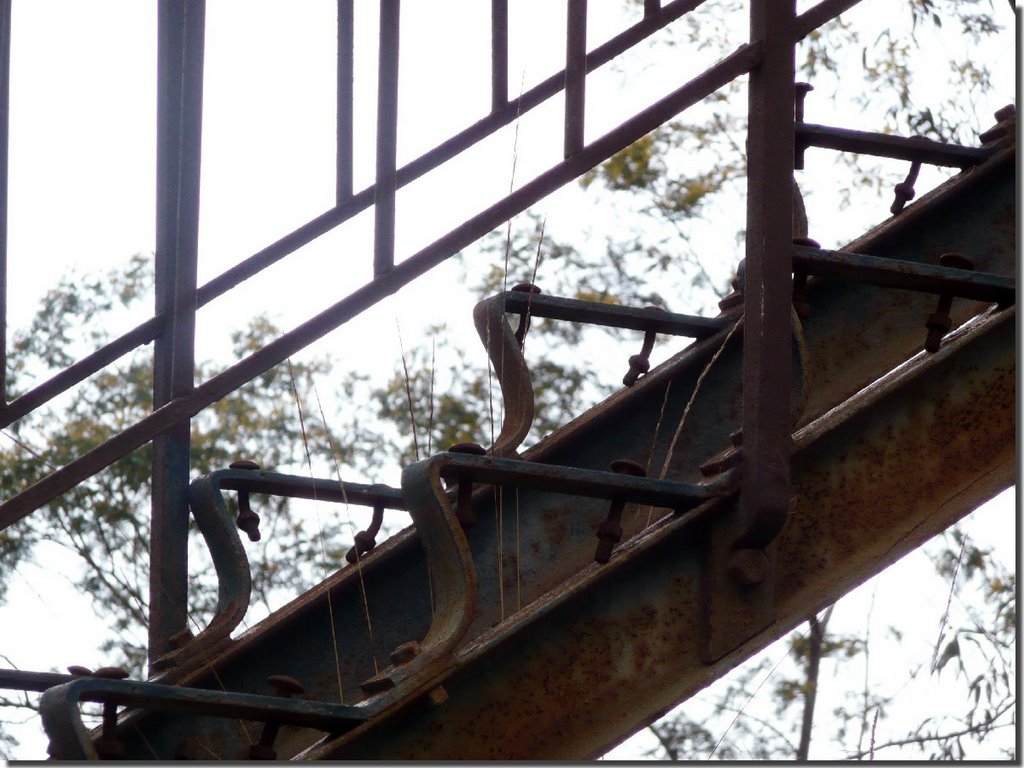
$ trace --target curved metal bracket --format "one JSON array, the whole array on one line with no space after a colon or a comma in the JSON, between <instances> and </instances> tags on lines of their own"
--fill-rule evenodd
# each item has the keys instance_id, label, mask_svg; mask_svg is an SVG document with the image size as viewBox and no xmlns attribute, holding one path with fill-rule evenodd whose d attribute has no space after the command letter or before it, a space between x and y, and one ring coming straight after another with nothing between
<instances>
[{"instance_id":1,"label":"curved metal bracket","mask_svg":"<svg viewBox=\"0 0 1024 768\"><path fill-rule=\"evenodd\" d=\"M187 495L190 508L211 555L218 580L218 599L214 617L206 627L194 637L184 639L176 649L154 660L151 666L161 680L176 676L188 659L188 668L208 661L211 655L230 640L230 634L240 623L248 608L252 585L249 563L235 524L220 491L218 476L210 475L199 479L190 484ZM250 470L230 470L241 474Z\"/></svg>"},{"instance_id":2,"label":"curved metal bracket","mask_svg":"<svg viewBox=\"0 0 1024 768\"><path fill-rule=\"evenodd\" d=\"M80 678L46 689L40 697L40 713L44 729L50 741L49 753L56 760L97 760L99 756L89 731L83 723L79 707L82 701L100 701L108 706L127 705L167 712L184 712L194 716L206 716L268 722L312 728L328 732L342 732L355 726L376 712L375 708L327 703L262 695L182 687L137 681L90 678Z\"/></svg>"},{"instance_id":3,"label":"curved metal bracket","mask_svg":"<svg viewBox=\"0 0 1024 768\"><path fill-rule=\"evenodd\" d=\"M430 572L434 597L432 621L425 637L417 645L408 658L386 669L364 684L364 689L382 693L374 702L375 706L385 706L405 696L408 690L440 671L441 666L451 655L471 624L478 594L477 578L470 548L455 511L441 481L441 471L465 456L443 453L405 467L402 474L402 493L426 556Z\"/></svg>"},{"instance_id":4,"label":"curved metal bracket","mask_svg":"<svg viewBox=\"0 0 1024 768\"><path fill-rule=\"evenodd\" d=\"M474 307L473 314L475 326L495 370L504 404L504 416L499 434L488 451L491 455L502 457L518 457L517 449L529 433L534 415L535 397L530 375L521 346L506 317L505 293L481 301Z\"/></svg>"}]
</instances>

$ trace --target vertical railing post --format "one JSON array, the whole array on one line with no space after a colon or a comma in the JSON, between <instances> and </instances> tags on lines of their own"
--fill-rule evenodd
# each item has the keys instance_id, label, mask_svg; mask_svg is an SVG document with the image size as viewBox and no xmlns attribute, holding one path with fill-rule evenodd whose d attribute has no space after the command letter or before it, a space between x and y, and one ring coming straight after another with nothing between
<instances>
[{"instance_id":1,"label":"vertical railing post","mask_svg":"<svg viewBox=\"0 0 1024 768\"><path fill-rule=\"evenodd\" d=\"M783 525L788 510L792 424L791 405L792 214L793 208L795 0L751 0L750 39L763 42L763 61L750 73L747 151L748 185L744 302L743 385L743 475L741 487L744 532L742 546L758 549L767 545Z\"/></svg>"},{"instance_id":2,"label":"vertical railing post","mask_svg":"<svg viewBox=\"0 0 1024 768\"><path fill-rule=\"evenodd\" d=\"M492 0L491 5L491 79L492 111L497 111L507 105L508 101L508 0Z\"/></svg>"},{"instance_id":3,"label":"vertical railing post","mask_svg":"<svg viewBox=\"0 0 1024 768\"><path fill-rule=\"evenodd\" d=\"M336 204L340 206L353 196L353 109L354 87L354 0L337 0L337 54L336 177Z\"/></svg>"},{"instance_id":4,"label":"vertical railing post","mask_svg":"<svg viewBox=\"0 0 1024 768\"><path fill-rule=\"evenodd\" d=\"M565 114L564 157L569 158L581 150L584 144L586 57L587 0L567 0L567 30L565 84Z\"/></svg>"},{"instance_id":5,"label":"vertical railing post","mask_svg":"<svg viewBox=\"0 0 1024 768\"><path fill-rule=\"evenodd\" d=\"M7 392L7 305L8 287L7 283L8 265L8 182L10 59L11 35L11 0L0 0L0 412L4 409L8 403Z\"/></svg>"},{"instance_id":6,"label":"vertical railing post","mask_svg":"<svg viewBox=\"0 0 1024 768\"><path fill-rule=\"evenodd\" d=\"M162 329L154 343L154 410L193 389L203 77L205 0L159 0L158 9L157 171L155 309L162 318ZM185 419L153 440L149 653L151 662L171 649L170 638L187 627L187 543L189 516L186 494L189 478L189 421Z\"/></svg>"},{"instance_id":7,"label":"vertical railing post","mask_svg":"<svg viewBox=\"0 0 1024 768\"><path fill-rule=\"evenodd\" d=\"M397 132L400 6L399 0L380 0L380 11L376 159L374 259L374 276L379 277L390 272L394 265L396 192L397 188Z\"/></svg>"}]
</instances>

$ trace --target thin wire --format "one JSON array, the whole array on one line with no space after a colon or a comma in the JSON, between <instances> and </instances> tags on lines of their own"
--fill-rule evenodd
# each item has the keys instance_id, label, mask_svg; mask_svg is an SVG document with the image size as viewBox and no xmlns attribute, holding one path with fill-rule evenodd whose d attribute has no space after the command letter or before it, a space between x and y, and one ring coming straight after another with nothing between
<instances>
[{"instance_id":1,"label":"thin wire","mask_svg":"<svg viewBox=\"0 0 1024 768\"><path fill-rule=\"evenodd\" d=\"M760 690L771 678L779 667L791 654L793 650L793 643L790 643L787 651L776 663L769 672L736 713L734 717L714 746L712 750L706 759L711 760L719 747L722 743L735 723L743 713L747 705L753 700ZM806 635L806 630L800 633L801 641Z\"/></svg>"},{"instance_id":2,"label":"thin wire","mask_svg":"<svg viewBox=\"0 0 1024 768\"><path fill-rule=\"evenodd\" d=\"M418 461L420 457L419 453L417 432L410 378L406 358L399 322L396 315L396 325L400 347L401 358L403 367L405 388L410 416L415 460Z\"/></svg>"},{"instance_id":3,"label":"thin wire","mask_svg":"<svg viewBox=\"0 0 1024 768\"><path fill-rule=\"evenodd\" d=\"M743 317L737 319L708 363L699 375L693 391L684 409L682 416L674 434L664 461L659 478L664 479L687 417L696 396L699 391L706 376L723 351L736 330L740 327Z\"/></svg>"},{"instance_id":4,"label":"thin wire","mask_svg":"<svg viewBox=\"0 0 1024 768\"><path fill-rule=\"evenodd\" d=\"M931 672L935 672L936 662L951 608L952 601L955 589L955 585L958 574L968 539L966 533L963 537L960 551L958 555L952 576L948 598L944 613L940 622L939 634L937 638L931 662Z\"/></svg>"},{"instance_id":5,"label":"thin wire","mask_svg":"<svg viewBox=\"0 0 1024 768\"><path fill-rule=\"evenodd\" d=\"M650 473L650 465L653 460L658 438L663 421L668 399L672 384L671 378L667 384L663 398L650 449L646 465L646 469L648 476ZM654 507L648 505L648 515L645 527L649 526L652 520ZM637 511L639 515L639 507Z\"/></svg>"},{"instance_id":6,"label":"thin wire","mask_svg":"<svg viewBox=\"0 0 1024 768\"><path fill-rule=\"evenodd\" d=\"M58 468L49 461L39 452L17 437L6 430L0 430L0 434L6 437L31 455L46 466L50 470L56 471Z\"/></svg>"},{"instance_id":7,"label":"thin wire","mask_svg":"<svg viewBox=\"0 0 1024 768\"><path fill-rule=\"evenodd\" d=\"M300 398L298 392L292 364L289 357L286 362L297 410L306 458L311 480L315 479L313 472L309 442ZM336 630L334 611L329 589L326 589L328 606L330 629L339 681L339 695L341 695L340 682L340 661ZM312 486L314 509L318 526L318 538L321 550L323 567L326 575L328 568L328 563L323 531L315 482ZM367 611L367 620L369 623L369 615Z\"/></svg>"},{"instance_id":8,"label":"thin wire","mask_svg":"<svg viewBox=\"0 0 1024 768\"><path fill-rule=\"evenodd\" d=\"M332 456L334 460L338 481L346 511L350 514L347 496L341 474L341 465L340 458L329 429L327 427L327 422L321 400L314 380L311 376L311 384ZM336 633L331 590L326 590L332 632L332 641L335 658L336 673L339 691L339 703L344 704L343 687L340 660L340 651ZM326 554L324 554L324 563L326 572ZM322 537L321 546L323 550Z\"/></svg>"}]
</instances>

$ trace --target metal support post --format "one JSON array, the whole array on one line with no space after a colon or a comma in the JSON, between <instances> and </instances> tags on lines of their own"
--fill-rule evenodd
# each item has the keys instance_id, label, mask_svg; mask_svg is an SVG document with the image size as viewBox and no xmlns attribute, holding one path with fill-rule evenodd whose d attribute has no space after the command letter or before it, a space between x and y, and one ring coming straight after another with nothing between
<instances>
[{"instance_id":1,"label":"metal support post","mask_svg":"<svg viewBox=\"0 0 1024 768\"><path fill-rule=\"evenodd\" d=\"M163 326L154 343L154 410L193 390L198 232L205 0L161 0L158 9L157 179L155 311ZM149 653L151 661L171 650L170 637L186 628L187 596L187 543L189 516L186 494L189 480L189 419L178 420L153 440Z\"/></svg>"}]
</instances>

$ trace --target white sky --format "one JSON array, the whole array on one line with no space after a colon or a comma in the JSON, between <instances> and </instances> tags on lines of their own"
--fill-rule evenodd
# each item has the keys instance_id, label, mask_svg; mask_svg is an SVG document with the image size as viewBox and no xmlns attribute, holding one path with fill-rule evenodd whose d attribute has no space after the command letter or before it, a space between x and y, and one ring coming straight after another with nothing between
<instances>
[{"instance_id":1,"label":"white sky","mask_svg":"<svg viewBox=\"0 0 1024 768\"><path fill-rule=\"evenodd\" d=\"M155 3L138 0L14 0L11 112L9 324L15 329L28 322L42 293L70 269L96 274L154 249ZM332 206L334 197L334 1L211 0L208 4L199 275L202 283ZM479 0L407 1L403 6L399 164L484 115L489 106L487 4ZM410 254L507 191L515 146L517 186L560 158L561 100L557 99L399 195L398 259ZM269 311L287 329L370 279L372 215L366 212L199 314L198 357L210 359L226 354L229 332L260 311ZM441 321L471 350L478 346L469 321L473 299L454 288L459 272L447 264L312 347L309 353L344 355L380 377L391 372L398 356L397 320L408 347L420 328ZM7 606L0 607L0 626L33 626L32 633L6 634L0 651L23 669L43 669L94 663L105 627L97 626L87 605L70 599L71 586L49 583L37 568L25 565ZM670 67L604 72L588 86L588 138L594 138L720 56L720 51L675 52L679 59ZM564 4L545 0L513 0L509 91L513 95L560 69L564 48ZM372 43L377 25L375 3L357 3L356 191L372 182L376 51ZM889 201L867 196L836 220L834 190L829 190L829 164L820 163L819 179L805 174L811 228L851 236L885 217ZM602 227L585 196L572 184L539 207L565 238L582 219L602 243ZM972 536L997 546L1011 560L1007 522L1013 512L1012 491L977 517ZM872 590L880 613L900 610L883 597L892 590L882 580L837 607L832 628L858 627ZM872 119L817 92L808 99L808 119L871 130ZM994 109L1014 99L1012 34L988 46L1002 62L992 103L979 110L986 122ZM620 28L620 0L592 1L588 44L593 48ZM41 757L46 744L40 728L34 724L18 730L21 757ZM723 282L734 267L733 251L710 248L709 270ZM868 0L846 17L853 23L878 24L881 0ZM918 552L901 565L919 575L893 570L881 579L918 578L929 566ZM921 192L939 177L925 173L918 188ZM997 17L1008 23L1008 12L996 7Z\"/></svg>"}]
</instances>

